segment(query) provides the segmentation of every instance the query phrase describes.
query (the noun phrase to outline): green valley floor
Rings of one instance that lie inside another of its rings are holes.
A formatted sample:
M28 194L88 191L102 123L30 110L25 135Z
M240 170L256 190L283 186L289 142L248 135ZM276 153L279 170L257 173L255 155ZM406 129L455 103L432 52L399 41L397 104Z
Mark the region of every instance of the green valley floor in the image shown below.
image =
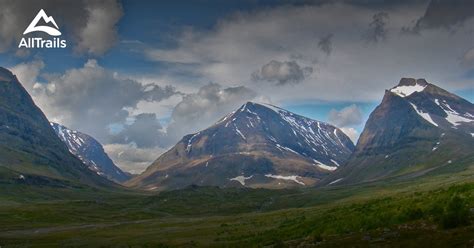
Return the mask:
M464 169L449 173L434 171L416 180L408 177L358 185L307 189L274 190L203 187L190 187L183 190L164 192L159 194L126 190L111 191L84 188L76 189L45 187L34 187L26 185L6 184L0 185L0 247L7 247L251 247L348 247L422 247L474 247L474 167L463 165Z

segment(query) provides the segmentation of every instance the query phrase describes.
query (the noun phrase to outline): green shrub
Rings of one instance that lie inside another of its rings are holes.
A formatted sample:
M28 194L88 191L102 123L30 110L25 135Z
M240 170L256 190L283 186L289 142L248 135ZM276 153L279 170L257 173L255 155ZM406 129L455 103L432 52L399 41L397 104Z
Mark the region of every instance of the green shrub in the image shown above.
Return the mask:
M423 218L424 215L423 210L418 207L409 207L405 209L404 210L402 214L403 218L410 221L413 220L417 220Z
M450 199L445 207L442 215L439 219L440 224L444 229L455 228L461 226L468 225L470 221L469 220L470 211L468 206L465 200L459 196L455 195Z

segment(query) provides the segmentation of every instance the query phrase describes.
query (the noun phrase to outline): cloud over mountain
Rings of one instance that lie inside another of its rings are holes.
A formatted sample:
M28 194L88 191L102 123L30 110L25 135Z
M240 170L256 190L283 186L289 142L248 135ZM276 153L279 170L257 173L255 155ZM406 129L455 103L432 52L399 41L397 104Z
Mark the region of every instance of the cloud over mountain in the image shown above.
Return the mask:
M343 127L357 125L362 124L363 120L362 112L358 106L354 104L351 105L346 107L340 110L333 109L329 112L329 116L328 118L329 122L330 122L339 127Z
M349 136L354 143L356 142L359 135L358 131L354 127L362 124L364 120L362 112L360 108L356 104L352 104L339 110L333 109L329 112L328 121L341 129L345 134Z
M220 85L215 83L210 83L198 89L198 92L186 95L183 99L173 110L171 117L171 121L167 129L168 134L170 139L175 140L179 139L185 134L196 132L207 127L240 105L255 98L258 95L253 91L243 86L232 87L224 88Z

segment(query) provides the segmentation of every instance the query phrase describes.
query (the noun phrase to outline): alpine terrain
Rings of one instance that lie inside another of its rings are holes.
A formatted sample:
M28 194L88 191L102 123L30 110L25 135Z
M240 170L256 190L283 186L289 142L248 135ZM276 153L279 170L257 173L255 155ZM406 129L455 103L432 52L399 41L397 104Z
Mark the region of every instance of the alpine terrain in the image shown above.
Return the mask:
M130 176L117 167L105 152L101 144L91 136L68 128L59 124L51 122L51 126L59 137L67 146L70 152L77 157L93 171L99 175L120 183L128 180Z
M184 137L175 146L160 157L140 175L130 180L126 185L153 190L160 190L181 188L191 185L237 186L275 188L312 185L333 172L348 159L354 148L353 143L341 130L329 124L307 118L268 104L263 104L248 102L235 111L229 114L207 129Z
M382 178L400 176L410 178L424 175L437 169L444 170L459 170L458 164L474 160L474 105L470 102L422 79L402 78L398 85L386 91L381 104L372 112L358 141L355 151L344 168L330 178L329 183L352 183L377 180Z
M46 185L65 186L74 183L102 186L111 185L109 181L90 171L82 162L69 152L66 146L56 135L42 111L34 104L33 100L14 75L6 69L0 67L0 180L5 183L19 183L31 185Z

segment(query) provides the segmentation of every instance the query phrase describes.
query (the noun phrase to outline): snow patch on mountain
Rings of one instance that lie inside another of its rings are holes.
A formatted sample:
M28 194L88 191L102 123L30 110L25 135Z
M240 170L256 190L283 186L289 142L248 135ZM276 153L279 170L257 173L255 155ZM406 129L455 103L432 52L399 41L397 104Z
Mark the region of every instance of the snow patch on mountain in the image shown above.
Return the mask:
M291 130L296 139L297 138L302 137L308 147L321 147L324 151L326 155L329 155L330 150L325 146L325 141L328 141L332 143L337 146L341 145L345 146L346 145L342 142L337 134L337 129L333 129L329 128L329 124L314 120L304 117L297 115L286 110L282 109L270 104L256 103L274 111L275 113L279 114L284 121L291 126ZM333 132L336 139L332 138L329 132ZM317 126L316 130L312 127Z
M413 108L418 114L420 116L424 119L430 123L435 126L438 126L438 124L434 122L430 115L429 114L424 112L420 109L418 109L416 105L410 102L409 102L410 104Z
M186 151L189 153L191 150L192 146L192 142L194 138L200 134L200 132L197 133L192 136L191 137L188 141L187 148L186 146Z
M245 186L245 180L251 179L254 176L252 175L248 177L242 176L238 176L234 178L228 179L232 181L236 181L238 182L242 185Z
M329 166L315 159L312 160L315 162L315 165L322 169L330 171L333 171L337 169L339 167L335 166Z
M271 178L283 180L292 181L301 185L305 185L304 182L298 180L297 178L301 176L293 175L289 176L275 175L271 174L267 174L264 176Z
M434 147L433 146L432 151L436 151L438 148L440 144L439 140Z
M336 163L338 162L332 159L330 159L335 165L339 167L340 166L339 163Z
M340 179L337 179L329 183L329 185L331 185L341 181L342 180L344 179L342 178L338 178Z
M469 122L473 122L474 120L474 116L469 113L461 114L456 111L445 101L440 102L438 99L435 99L435 103L447 114L446 120L452 124L452 125L457 126L463 123Z
M243 138L241 139L246 140L246 138L234 123L235 131Z
M302 155L300 154L299 153L295 151L290 148L283 146L279 144L276 144L277 148L279 148L281 150L283 149L296 154L298 155Z
M403 85L392 88L390 91L396 94L401 97L406 97L416 92L420 92L424 90L427 86L428 85L424 85L416 84L414 85Z
M84 145L84 140L80 137L78 136L78 132L66 128L63 126L59 125L56 127L57 133L58 135L61 140L66 143L69 150L73 154L77 152L80 147ZM50 123L51 127L55 128L55 127L54 123Z

